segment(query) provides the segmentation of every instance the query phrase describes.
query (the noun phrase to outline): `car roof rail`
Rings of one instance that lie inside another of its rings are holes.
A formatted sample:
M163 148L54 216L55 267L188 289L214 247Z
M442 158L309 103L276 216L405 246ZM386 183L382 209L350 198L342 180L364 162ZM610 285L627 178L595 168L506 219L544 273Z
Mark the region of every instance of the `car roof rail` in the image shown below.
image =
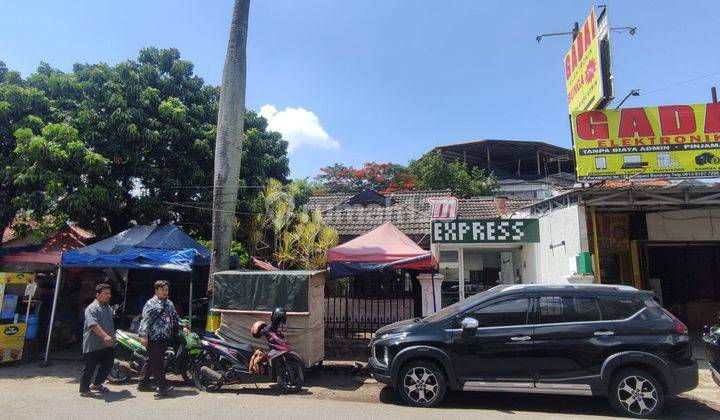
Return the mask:
M640 291L636 288L631 286L625 285L597 284L516 284L504 287L500 286L496 286L503 292L516 290L533 289L544 289L558 290L566 289L564 290L600 289L633 292Z

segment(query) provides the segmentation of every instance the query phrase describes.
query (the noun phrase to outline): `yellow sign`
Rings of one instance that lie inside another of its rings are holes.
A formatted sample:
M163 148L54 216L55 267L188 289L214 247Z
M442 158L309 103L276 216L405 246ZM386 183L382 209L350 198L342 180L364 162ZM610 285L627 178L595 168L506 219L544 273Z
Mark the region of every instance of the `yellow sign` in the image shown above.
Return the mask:
M692 178L720 176L720 103L680 105L575 112L571 114L573 138L577 169L578 181L594 181L607 179L642 178Z
M35 281L35 273L14 273L0 272L0 284L26 284Z
M22 323L23 324L10 324L0 325L0 363L21 360L24 345L24 341L26 330L26 324Z
M567 99L570 112L595 109L604 99L598 31L594 7L577 35L564 59L567 95Z

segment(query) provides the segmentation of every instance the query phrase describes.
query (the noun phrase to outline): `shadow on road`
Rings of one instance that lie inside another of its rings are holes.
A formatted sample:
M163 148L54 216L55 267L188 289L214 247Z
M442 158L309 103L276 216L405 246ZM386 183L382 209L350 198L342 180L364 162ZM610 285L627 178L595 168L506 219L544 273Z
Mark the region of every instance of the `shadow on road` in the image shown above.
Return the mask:
M475 409L494 410L508 414L515 414L523 412L534 412L563 415L591 415L616 416L605 397L566 396L554 395L468 392L450 391L438 407L448 409ZM674 419L703 418L720 419L720 411L715 409L700 401L681 397L671 397L666 400L662 418ZM391 387L387 386L381 390L379 397L381 402L389 404L403 405L404 403Z

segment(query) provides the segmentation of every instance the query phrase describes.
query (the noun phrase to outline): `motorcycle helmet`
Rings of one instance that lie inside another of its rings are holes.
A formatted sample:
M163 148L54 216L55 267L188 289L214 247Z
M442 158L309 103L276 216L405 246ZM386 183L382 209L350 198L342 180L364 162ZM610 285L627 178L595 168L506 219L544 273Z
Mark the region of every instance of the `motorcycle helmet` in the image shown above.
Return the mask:
M262 330L266 327L266 323L265 323L261 321L257 321L251 326L250 331L253 336L253 337L258 338L262 335Z
M285 309L281 307L277 307L272 311L271 318L271 324L274 330L276 330L280 324L285 324L287 321L287 313Z

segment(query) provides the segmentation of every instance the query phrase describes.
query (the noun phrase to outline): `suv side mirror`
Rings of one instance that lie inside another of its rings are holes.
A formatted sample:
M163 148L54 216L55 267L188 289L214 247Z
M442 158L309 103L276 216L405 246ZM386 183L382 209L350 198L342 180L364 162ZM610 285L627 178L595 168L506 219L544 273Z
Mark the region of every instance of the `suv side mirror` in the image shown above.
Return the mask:
M461 322L461 326L463 333L466 333L473 334L477 331L479 324L479 323L475 318L469 317L465 317Z

